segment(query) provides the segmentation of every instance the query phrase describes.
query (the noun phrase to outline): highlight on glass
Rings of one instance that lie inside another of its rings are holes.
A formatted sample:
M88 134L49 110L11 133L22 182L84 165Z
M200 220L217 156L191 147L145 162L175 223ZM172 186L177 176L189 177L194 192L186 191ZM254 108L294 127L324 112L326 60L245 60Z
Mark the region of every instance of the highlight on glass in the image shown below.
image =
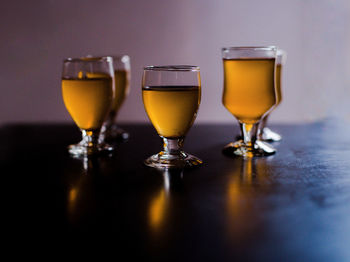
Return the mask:
M265 114L269 112L276 103L276 95L274 81L276 54L277 48L273 46L268 46L264 47L230 47L222 49L222 54L224 73L224 84L222 102L224 106L238 121L240 126L242 139L230 143L224 147L223 153L230 156L238 156L249 157L270 155L275 153L275 149L267 143L257 140L257 135L259 123Z
M114 141L123 141L129 139L129 133L119 127L117 123L117 119L119 111L126 99L130 91L130 80L131 76L130 63L130 57L127 55L116 55L112 56L113 60L114 74L114 81L115 97L114 97L110 112L108 113L107 118L102 127L100 138L101 141L107 141L112 143Z
M106 143L99 143L99 136L102 125L106 118L112 104L114 95L113 79L114 77L112 57L87 57L83 58L68 58L64 60L62 74L62 94L65 107L76 124L80 129L82 133L82 140L77 144L71 145L67 148L73 156L85 156L107 151L112 151L114 148Z
M184 140L196 117L201 98L201 91L200 70L198 66L176 65L174 66L148 66L144 68L142 80L142 94L145 110L152 124L163 141L163 150L157 154L153 155L144 161L145 165L158 168L181 168L197 166L202 164L202 160L183 151Z
M276 98L276 104L270 112L264 116L261 122L259 127L258 136L259 140L261 140L271 142L277 142L281 140L282 139L281 135L268 128L267 125L268 118L273 110L281 103L282 99L282 72L286 61L287 55L285 51L281 49L277 49L276 62L275 80Z

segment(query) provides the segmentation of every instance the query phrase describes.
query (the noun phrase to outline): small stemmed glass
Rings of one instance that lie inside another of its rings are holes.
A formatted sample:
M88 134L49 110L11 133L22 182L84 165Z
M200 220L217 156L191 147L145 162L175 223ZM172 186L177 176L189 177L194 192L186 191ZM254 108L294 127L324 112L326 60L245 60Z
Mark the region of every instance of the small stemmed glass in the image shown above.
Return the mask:
M128 95L130 90L130 59L128 55L112 55L113 60L114 74L115 97L114 97L110 112L108 114L107 118L102 127L101 132L100 141L106 141L110 142L127 140L129 137L129 133L128 133L117 125L117 118L119 111Z
M82 133L82 139L78 144L70 145L68 149L71 155L79 157L82 156L90 155L106 151L112 151L114 148L106 143L100 143L99 138L101 127L110 109L114 97L113 78L113 62L111 57L90 57L86 58L68 58L63 61L62 82L62 95L65 106L74 121L80 129Z
M275 149L271 146L261 141L257 140L257 134L259 122L262 118L276 103L276 97L274 83L275 73L276 47L270 46L265 47L231 47L222 49L222 54L224 70L224 87L222 101L226 109L238 120L242 135L240 140L230 143L223 149L223 153L232 156L238 156L249 157L270 155L275 153Z
M273 110L281 103L282 99L282 72L286 59L287 54L284 50L280 49L277 50L276 61L275 83L276 93L276 104L270 112L270 113L266 114L261 121L258 133L258 136L259 140L273 142L277 142L281 140L282 139L281 135L273 131L269 128L267 126L267 122L268 118Z
M163 151L150 157L144 161L147 166L161 168L180 168L196 166L202 164L202 160L183 151L183 145L186 134L192 125L196 117L200 102L201 96L200 71L198 66L149 66L144 68L142 83L142 93L145 110L151 122L159 135L163 140Z

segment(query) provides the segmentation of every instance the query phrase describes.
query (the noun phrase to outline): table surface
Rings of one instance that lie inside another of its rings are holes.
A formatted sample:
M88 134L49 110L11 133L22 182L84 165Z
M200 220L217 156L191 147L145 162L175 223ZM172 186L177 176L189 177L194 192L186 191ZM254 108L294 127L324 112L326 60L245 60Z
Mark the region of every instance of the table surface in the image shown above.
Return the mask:
M0 146L1 167L3 180L2 190L8 211L3 216L9 219L3 226L9 230L10 242L18 247L41 245L49 246L54 240L65 239L59 243L72 247L77 243L89 243L96 246L108 239L109 251L132 258L156 261L350 261L350 123L340 123L335 120L303 125L271 125L284 137L281 142L272 144L278 150L274 156L253 159L231 158L222 154L221 149L239 133L235 125L194 125L185 140L185 151L200 157L205 163L198 168L180 171L162 172L143 165L143 159L161 150L161 141L152 126L131 124L121 126L131 134L128 142L118 144L117 152L112 156L101 156L84 161L72 158L67 153L66 146L80 140L80 133L73 124L11 124L0 128L2 142Z

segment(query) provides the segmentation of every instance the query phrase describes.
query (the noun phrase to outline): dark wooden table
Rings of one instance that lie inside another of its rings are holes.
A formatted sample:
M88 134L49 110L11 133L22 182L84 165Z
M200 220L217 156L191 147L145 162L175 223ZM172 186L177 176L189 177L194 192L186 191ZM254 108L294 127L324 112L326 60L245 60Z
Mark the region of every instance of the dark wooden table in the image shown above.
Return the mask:
M274 156L247 160L226 157L220 152L224 145L233 140L238 131L235 125L194 125L185 140L185 150L203 159L204 165L195 169L166 173L146 167L141 161L160 150L161 142L151 125L123 125L131 136L128 142L120 144L115 155L93 158L86 162L72 158L67 154L66 146L79 140L80 134L75 125L59 124L16 124L3 126L0 130L1 140L0 148L3 202L2 215L6 220L2 225L2 238L6 240L8 248L15 246L18 253L30 250L34 254L43 250L52 250L51 255L77 249L78 244L84 247L79 251L86 254L100 249L100 254L116 254L113 260L130 261L134 258L155 261L350 261L350 123L329 120L324 122L302 125L275 125L271 127L283 135L283 141L272 144L279 150Z

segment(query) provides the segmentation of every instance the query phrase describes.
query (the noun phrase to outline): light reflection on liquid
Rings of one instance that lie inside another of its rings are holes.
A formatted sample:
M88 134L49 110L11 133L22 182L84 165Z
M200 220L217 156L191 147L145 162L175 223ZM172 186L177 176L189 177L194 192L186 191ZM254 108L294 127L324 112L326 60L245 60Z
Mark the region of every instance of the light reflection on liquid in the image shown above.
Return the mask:
M241 239L248 238L260 230L262 230L261 225L260 213L258 199L260 194L264 194L268 191L270 186L269 184L268 167L266 158L248 158L244 159L235 159L233 169L228 172L229 177L227 187L227 194L226 192L228 221L227 220L228 232L230 238L236 241L240 241Z

